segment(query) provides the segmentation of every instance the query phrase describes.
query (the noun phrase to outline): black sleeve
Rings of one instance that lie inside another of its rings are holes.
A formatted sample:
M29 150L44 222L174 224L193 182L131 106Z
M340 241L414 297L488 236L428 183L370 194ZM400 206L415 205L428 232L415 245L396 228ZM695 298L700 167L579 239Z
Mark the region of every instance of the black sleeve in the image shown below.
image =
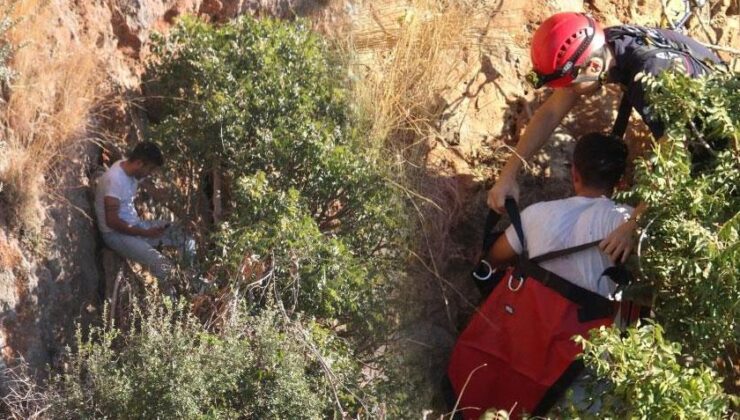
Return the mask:
M645 93L645 89L642 82L634 79L639 77L633 77L626 92L634 108L641 116L655 138L658 139L663 136L665 129L664 123L657 118L651 111ZM674 69L687 73L686 65L687 67L686 58L682 55L669 52L662 56L657 55L652 57L644 63L643 72L655 76L668 69Z
M643 121L646 123L655 139L658 139L662 137L665 131L665 127L662 121L660 121L658 117L652 114L646 99L644 85L638 81L632 83L625 94L628 96L634 109L641 115Z

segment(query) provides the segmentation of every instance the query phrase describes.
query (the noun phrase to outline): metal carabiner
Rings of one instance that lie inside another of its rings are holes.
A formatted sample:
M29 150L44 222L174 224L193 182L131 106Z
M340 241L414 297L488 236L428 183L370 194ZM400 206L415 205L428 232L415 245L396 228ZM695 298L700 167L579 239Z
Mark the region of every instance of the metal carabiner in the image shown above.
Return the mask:
M515 276L513 273L509 276L507 287L513 292L517 292L522 286L524 282L524 278L521 274L517 276L518 280L518 283L516 287L512 287L512 280L513 280Z
M480 262L486 267L488 271L486 275L482 276L478 275L477 270L472 273L473 277L481 281L486 281L490 279L495 272L496 270L492 268L492 266L485 260L481 260Z

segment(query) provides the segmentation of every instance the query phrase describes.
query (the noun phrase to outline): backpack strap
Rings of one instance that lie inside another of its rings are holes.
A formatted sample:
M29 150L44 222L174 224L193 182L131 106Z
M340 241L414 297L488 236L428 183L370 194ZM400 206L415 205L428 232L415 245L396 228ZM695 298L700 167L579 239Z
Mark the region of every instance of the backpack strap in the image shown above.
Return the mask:
M520 254L520 259L529 259L526 241L524 236L520 213L516 201L511 197L507 197L505 201L505 207L508 215L515 230L521 245L522 251Z

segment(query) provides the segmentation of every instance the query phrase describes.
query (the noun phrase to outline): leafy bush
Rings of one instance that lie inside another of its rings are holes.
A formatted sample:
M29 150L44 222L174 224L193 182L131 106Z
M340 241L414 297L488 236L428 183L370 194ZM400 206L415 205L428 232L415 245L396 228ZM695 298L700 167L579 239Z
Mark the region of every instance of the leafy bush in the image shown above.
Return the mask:
M740 327L737 322L740 317L740 246L740 153L737 148L740 134L740 74L718 72L707 78L693 79L670 73L649 81L648 86L654 111L668 124L668 139L656 145L652 156L638 164L636 193L648 206L647 246L641 257L643 276L656 286L657 296L655 311L669 338L682 344L687 352L710 364L730 347L740 344ZM707 156L702 164L693 161L684 144L699 141L719 147L715 157Z
M666 419L670 418L715 419L723 417L727 408L728 398L723 392L715 373L703 365L681 360L681 346L665 339L663 330L658 324L649 324L638 328L630 327L625 335L616 327L593 330L590 340L578 336L577 341L584 346L583 360L591 368L589 385L584 392L585 400L573 402L565 416L572 418L587 416L596 418L594 411L618 418ZM591 410L581 408L589 405Z
M256 316L249 316L239 308L221 333L208 332L186 309L183 304L169 306L151 306L147 309L135 309L134 317L137 328L130 331L122 331L110 325L92 329L86 339L79 331L77 337L77 351L66 360L64 372L53 377L44 393L52 418L300 418L310 419L335 417L339 415L337 399L345 411L358 412L363 402L355 396L363 394L356 386L360 372L358 364L350 359L346 347L328 331L313 322L296 322L287 320L274 310L266 310ZM310 350L310 346L321 346L323 362L333 371L330 377L322 368L317 354Z
M175 97L165 97L160 104L160 121L154 128L154 135L163 144L181 179L206 188L215 176L223 179L228 193L224 201L225 219L218 225L213 260L221 283L264 286L268 280L276 282L287 307L323 318L337 319L362 338L368 337L361 331L380 330L384 323L383 299L398 273L398 249L403 240L401 203L395 190L388 185L380 153L362 142L347 100L342 67L332 61L322 40L302 25L244 17L220 27L186 19L165 38L158 38L153 49L157 58L149 67L152 91L175 93ZM247 268L258 262L267 269L259 271ZM268 270L272 276L259 281Z
M740 154L737 149L740 130L740 74L717 71L707 78L693 79L670 72L645 80L653 112L666 122L667 138L655 143L651 155L637 162L635 189L624 197L643 201L649 206L644 219L642 250L639 256L640 277L655 288L655 322L641 328L630 328L623 338L615 329L601 329L589 340L579 339L585 346L584 361L592 373L587 379L587 401L594 404L589 412L576 402L570 407L571 415L589 416L595 406L602 413L623 417L656 418L721 418L728 408L729 400L709 366L715 366L717 359L736 351L740 342L740 329L737 323L740 297L740 183ZM737 378L727 377L725 381L731 384Z

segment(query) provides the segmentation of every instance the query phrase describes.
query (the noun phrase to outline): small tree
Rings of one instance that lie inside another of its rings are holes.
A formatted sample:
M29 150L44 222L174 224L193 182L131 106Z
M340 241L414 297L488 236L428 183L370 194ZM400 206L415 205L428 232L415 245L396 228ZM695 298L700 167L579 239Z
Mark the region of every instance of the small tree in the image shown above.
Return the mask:
M359 341L384 335L376 333L388 322L384 301L395 278L399 278L399 246L403 240L401 200L385 179L386 170L377 150L364 143L355 123L343 84L344 70L330 56L322 40L303 25L244 17L220 27L186 19L165 37L158 37L153 48L156 58L149 66L150 88L162 93L160 121L154 126L153 135L163 144L185 184L203 186L212 197L223 196L223 212L215 227L215 245L211 262L221 284L231 283L234 288L254 290L259 298L268 282L276 284L286 307L348 326ZM222 184L224 195L213 186ZM222 205L214 202L213 210Z

